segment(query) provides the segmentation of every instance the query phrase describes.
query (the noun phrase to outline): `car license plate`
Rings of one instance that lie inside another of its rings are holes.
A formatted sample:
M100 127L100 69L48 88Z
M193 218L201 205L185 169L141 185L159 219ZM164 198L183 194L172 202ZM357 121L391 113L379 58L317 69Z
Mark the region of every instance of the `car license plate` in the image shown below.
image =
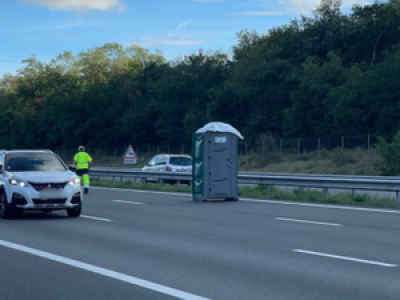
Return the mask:
M50 189L46 189L40 192L40 199L45 200L49 199L54 198L60 197L60 192L58 192L55 190Z

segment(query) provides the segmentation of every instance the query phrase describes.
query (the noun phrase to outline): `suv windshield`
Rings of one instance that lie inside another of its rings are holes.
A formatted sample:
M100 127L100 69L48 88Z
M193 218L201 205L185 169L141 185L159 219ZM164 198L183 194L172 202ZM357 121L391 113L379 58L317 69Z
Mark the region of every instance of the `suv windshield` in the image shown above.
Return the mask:
M16 154L11 154L7 155L7 162L6 171L13 172L40 171L65 171L66 169L60 161L55 155L47 153L20 153Z
M192 165L192 159L187 157L171 157L170 160L170 164L173 165L179 165L188 166Z

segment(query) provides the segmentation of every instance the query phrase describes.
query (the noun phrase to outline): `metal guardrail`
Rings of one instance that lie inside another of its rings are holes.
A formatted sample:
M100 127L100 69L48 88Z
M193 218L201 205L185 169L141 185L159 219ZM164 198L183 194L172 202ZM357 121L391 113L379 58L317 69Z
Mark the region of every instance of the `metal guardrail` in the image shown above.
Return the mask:
M118 178L121 183L125 179L129 179L136 183L141 182L152 181L156 181L160 183L164 183L166 181L177 181L179 185L183 181L192 181L192 173L172 173L162 172L147 172L130 170L120 169L108 169L92 168L90 171L90 176L97 178L103 177L111 178L114 183Z
M396 201L400 202L400 179L396 177L366 176L333 175L297 174L261 173L239 173L238 178L239 184L259 185L263 185L267 186L269 191L271 186L279 186L307 188L318 188L323 189L327 197L329 189L342 189L351 190L354 197L356 190L390 192L396 193ZM90 171L90 175L97 178L103 177L110 178L115 182L118 178L121 182L128 178L134 182L157 181L161 183L168 181L175 181L179 184L183 181L192 182L192 173L186 173L149 172L145 172L135 169L127 169L93 168Z

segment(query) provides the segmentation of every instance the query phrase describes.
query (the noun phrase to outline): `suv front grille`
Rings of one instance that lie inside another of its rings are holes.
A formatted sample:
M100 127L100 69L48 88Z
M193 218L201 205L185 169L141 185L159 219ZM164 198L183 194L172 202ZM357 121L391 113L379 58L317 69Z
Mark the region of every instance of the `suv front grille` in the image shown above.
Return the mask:
M61 189L65 188L65 187L68 183L69 182L57 183L37 183L29 182L30 185L37 191L41 191L45 189L46 188Z
M37 199L32 199L33 203L36 205L42 205L61 204L65 204L67 198L60 198L58 199L49 199L45 200Z

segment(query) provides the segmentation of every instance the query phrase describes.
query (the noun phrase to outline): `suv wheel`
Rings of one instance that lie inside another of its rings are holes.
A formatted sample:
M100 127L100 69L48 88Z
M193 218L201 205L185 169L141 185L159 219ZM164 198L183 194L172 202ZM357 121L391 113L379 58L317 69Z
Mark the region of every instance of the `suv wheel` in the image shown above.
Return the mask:
M71 217L79 217L81 215L82 209L83 204L81 200L78 205L72 208L68 208L67 211L68 216Z
M5 219L13 217L15 214L15 213L11 206L7 201L6 196L4 191L0 191L0 217Z

